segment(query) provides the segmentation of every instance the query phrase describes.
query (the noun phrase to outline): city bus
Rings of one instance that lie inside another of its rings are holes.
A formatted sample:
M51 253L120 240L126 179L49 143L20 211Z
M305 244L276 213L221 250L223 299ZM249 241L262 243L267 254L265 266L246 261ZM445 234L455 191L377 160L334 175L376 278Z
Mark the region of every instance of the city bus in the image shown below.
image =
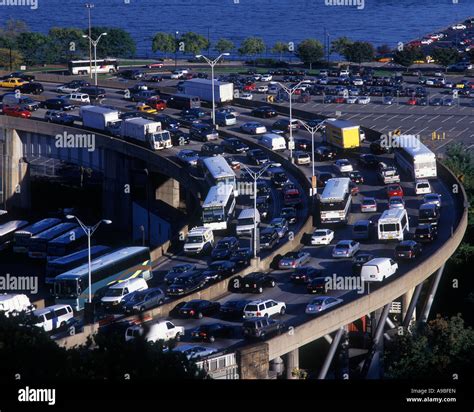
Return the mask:
M220 184L228 185L232 185L234 189L234 196L237 197L238 193L236 181L236 176L234 172L229 165L226 160L223 156L217 155L219 156L208 157L203 160L204 168L204 176L210 188L211 187L216 186Z
M91 274L92 292L93 300L95 295L100 296L108 287L115 283L124 281L132 278L141 277L148 281L152 276L152 269L149 249L146 247L125 247L118 250L106 254L94 259L91 263ZM78 267L56 276L53 282L53 293L57 304L68 304L76 310L82 310L89 295L88 270L88 262Z
M91 60L76 60L74 61L69 61L68 66L69 74L74 75L84 75L89 74L92 67L92 73L96 72L95 60L89 61ZM114 73L118 71L118 63L116 59L97 59L97 73Z
M46 268L46 283L53 283L54 278L59 275L88 262L88 248L85 248L76 252L48 261ZM91 246L91 260L92 260L111 251L110 247L101 245Z
M13 242L13 251L16 253L28 253L29 244L32 237L48 229L61 223L61 220L57 218L46 218L31 225L27 226L20 230L15 232Z
M72 230L76 229L79 226L75 223L67 222L69 223L61 223L46 230L36 235L31 237L28 248L28 257L35 259L44 259L47 257L47 253L48 243L52 240L66 233L70 234Z
M319 197L321 223L347 223L351 204L350 179L348 178L332 178L327 181L325 188Z
M49 241L47 245L47 260L53 260L57 258L65 256L83 247L87 242L87 235L81 227L77 226L76 227Z
M207 227L213 230L226 230L231 220L232 220L236 204L236 199L234 195L234 189L232 185L220 184L219 185L211 187L202 206L202 216L203 226Z
M437 171L436 158L435 154L424 145L420 141L415 135L403 135L394 137L394 152L395 160L400 168L414 179L427 178L432 178L437 176Z
M396 240L403 241L405 235L409 230L409 222L408 215L406 209L393 208L391 209L385 210L379 219L377 224L378 238L380 240Z
M29 222L22 220L14 220L0 225L0 251L6 249L12 242L16 231L21 229L27 226Z

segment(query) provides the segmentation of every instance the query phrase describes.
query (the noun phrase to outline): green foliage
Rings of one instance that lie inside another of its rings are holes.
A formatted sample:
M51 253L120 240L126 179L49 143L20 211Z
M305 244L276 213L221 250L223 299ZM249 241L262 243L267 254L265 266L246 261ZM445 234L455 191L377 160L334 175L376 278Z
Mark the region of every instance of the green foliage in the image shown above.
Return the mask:
M385 358L386 370L386 377L397 379L424 379L428 378L445 379L452 379L453 374L458 374L460 378L470 376L474 363L474 332L471 328L465 327L463 319L458 315L450 318L443 318L439 316L411 334L397 335L386 352Z
M235 47L234 43L230 40L224 38L220 38L216 43L213 49L219 53L231 52L235 49Z
M312 39L307 39L299 43L297 49L297 56L305 63L303 64L309 65L311 70L313 64L320 62L324 55L324 50L322 44L318 40Z
M433 51L431 55L435 60L436 62L444 67L446 67L457 62L459 59L459 54L456 48L446 48L436 47Z
M357 41L346 45L343 49L343 56L349 61L359 63L370 61L374 60L375 55L375 51L373 45L367 42Z
M394 62L395 62L405 67L409 67L416 60L424 59L424 55L422 49L419 47L407 47L402 50L395 53L394 58Z
M353 42L348 38L344 36L343 36L331 42L331 51L332 53L336 53L340 55L344 55L347 46L351 45Z
M18 44L18 49L22 54L27 65L45 64L56 63L58 58L57 54L57 50L55 50L49 36L44 34L29 32L19 34L17 42Z
M172 34L161 32L155 34L152 43L152 48L153 52L159 51L166 54L170 53L174 53L177 46L175 42L175 38Z
M48 34L50 39L50 43L53 50L57 57L57 62L61 62L64 63L70 60L81 58L89 55L89 49L88 40L83 38L83 31L79 29L54 27L50 29Z
M23 57L18 51L14 50L12 50L10 55L10 49L0 47L0 67L8 68L9 70L10 66L10 56L11 58L11 63L12 69L16 69L20 66L23 61Z
M244 55L255 55L264 53L265 49L265 44L263 40L263 39L256 37L248 37L242 42L241 46L238 50L239 54Z
M192 32L188 32L183 34L179 40L180 44L183 41L186 54L187 53L195 54L201 54L202 50L208 49L210 45L207 38L199 34Z
M279 54L280 61L282 58L283 53L285 53L289 52L289 48L287 43L283 42L277 42L273 45L272 50L272 52L275 53Z
M136 51L136 47L135 42L129 33L122 29L107 27L92 27L92 37L94 40L102 33L106 32L107 36L102 37L97 47L97 52L98 58L114 57L121 58L134 58ZM83 32L88 35L88 29Z
M391 47L389 45L385 44L378 46L376 50L379 55L383 55L390 54L392 51Z

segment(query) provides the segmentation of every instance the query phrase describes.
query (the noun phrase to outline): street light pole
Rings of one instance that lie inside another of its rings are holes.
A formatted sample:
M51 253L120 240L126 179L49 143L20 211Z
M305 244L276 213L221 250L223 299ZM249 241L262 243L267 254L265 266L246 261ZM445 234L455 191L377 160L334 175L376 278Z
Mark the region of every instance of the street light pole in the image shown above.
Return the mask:
M97 71L97 46L102 36L107 36L107 33L101 33L98 38L94 41L90 36L84 35L83 34L83 38L88 38L90 42L94 48L94 60L95 68L94 70L95 74L95 84L96 88L98 84L97 76L98 72Z
M90 39L92 37L91 28L91 9L95 7L95 5L91 3L86 3L85 6L88 10L88 21L89 35ZM90 73L90 77L92 80L92 45L89 41L89 54L90 70L89 75Z
M214 126L215 124L215 100L214 79L214 67L223 56L229 56L229 53L221 53L216 59L212 60L207 57L203 55L197 55L195 56L197 59L202 58L210 65L211 69L211 78L212 98L212 121Z
M263 175L268 168L269 168L270 164L266 165L257 172L252 171L249 167L242 163L241 165L247 172L254 182L253 186L254 204L254 219L253 242L253 259L257 258L257 221L256 217L257 209L257 182L259 178Z
M87 236L88 238L88 290L89 288L88 299L89 303L92 304L92 293L91 270L91 238L95 231L97 230L101 223L107 224L107 225L112 223L112 220L103 219L101 220L93 226L88 226L83 223L79 218L73 215L67 215L66 218L70 220L71 219L75 219L79 224Z
M298 88L302 83L302 81L301 81L291 88L279 82L277 82L284 91L288 94L289 98L289 117L290 115L289 124L289 134L290 132L289 141L290 157L290 161L293 162L293 148L294 142L293 138L292 109L292 97Z
M178 48L177 37L179 33L179 31L175 31L175 72L177 68L177 54Z

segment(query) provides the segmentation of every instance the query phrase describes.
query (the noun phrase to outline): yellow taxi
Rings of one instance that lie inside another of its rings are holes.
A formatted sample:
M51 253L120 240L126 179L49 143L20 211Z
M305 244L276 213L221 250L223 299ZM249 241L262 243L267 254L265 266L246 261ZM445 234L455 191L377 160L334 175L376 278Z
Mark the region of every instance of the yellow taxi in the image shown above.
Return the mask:
M0 82L0 87L7 88L13 88L21 86L29 82L24 81L23 79L17 78L7 78L9 79L5 79Z
M157 113L157 110L146 104L140 104L136 107L138 111L150 114Z

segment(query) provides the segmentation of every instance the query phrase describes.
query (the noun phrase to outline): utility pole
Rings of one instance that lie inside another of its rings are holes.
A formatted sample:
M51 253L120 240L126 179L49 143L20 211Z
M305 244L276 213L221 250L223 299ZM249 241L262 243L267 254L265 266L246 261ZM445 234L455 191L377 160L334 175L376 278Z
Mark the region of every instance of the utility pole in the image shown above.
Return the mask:
M92 38L91 27L91 9L95 7L95 5L91 3L86 3L85 6L88 10L88 24L89 38ZM89 73L91 80L92 78L92 44L93 43L89 42L89 56L90 68Z

